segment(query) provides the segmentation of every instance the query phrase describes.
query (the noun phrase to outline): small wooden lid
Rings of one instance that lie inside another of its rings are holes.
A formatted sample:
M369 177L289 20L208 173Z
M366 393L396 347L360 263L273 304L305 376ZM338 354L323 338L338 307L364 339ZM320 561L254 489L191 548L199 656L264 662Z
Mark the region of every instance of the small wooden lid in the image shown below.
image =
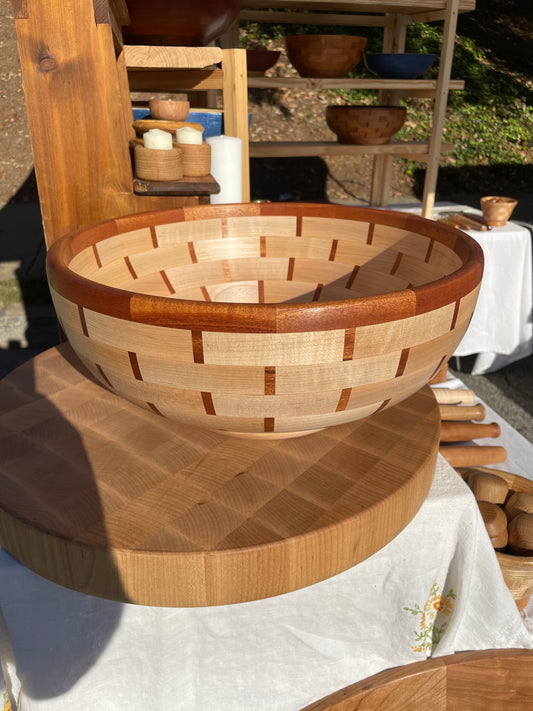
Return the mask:
M482 472L474 472L468 476L468 484L474 494L475 498L479 501L491 502L495 504L503 504L507 496L509 489L507 482L502 478L494 474Z
M509 498L505 505L504 509L509 522L520 513L533 513L533 493L520 491L514 491Z
M533 513L518 513L509 524L509 547L515 555L533 556Z
M499 536L507 527L507 518L502 508L493 503L479 500L478 505L488 533L491 538Z

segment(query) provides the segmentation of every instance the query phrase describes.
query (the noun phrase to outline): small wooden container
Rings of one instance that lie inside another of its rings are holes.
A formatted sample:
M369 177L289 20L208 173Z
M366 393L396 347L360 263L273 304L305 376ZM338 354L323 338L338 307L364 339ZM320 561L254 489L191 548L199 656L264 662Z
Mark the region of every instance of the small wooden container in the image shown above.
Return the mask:
M189 115L190 105L189 101L185 100L151 99L149 103L150 114L153 119L173 121L185 121Z
M202 177L210 174L211 166L211 147L210 143L194 144L179 143L179 147L182 153L183 175L189 177Z
M137 178L144 180L157 181L168 181L179 180L184 176L182 160L182 152L180 148L175 146L171 150L149 149L144 147L144 145L138 144L134 148L135 162L135 171Z
M487 225L492 226L504 226L510 218L513 211L517 204L517 200L512 198L497 196L486 196L481 198L480 202L484 220Z

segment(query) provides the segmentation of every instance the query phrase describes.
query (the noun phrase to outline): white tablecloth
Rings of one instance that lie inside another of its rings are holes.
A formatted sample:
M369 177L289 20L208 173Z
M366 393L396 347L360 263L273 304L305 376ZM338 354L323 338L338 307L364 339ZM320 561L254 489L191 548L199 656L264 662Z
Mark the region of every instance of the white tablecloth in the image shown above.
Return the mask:
M485 268L479 297L471 323L463 339L453 355L460 357L477 354L471 373L478 374L494 371L533 353L533 272L531 234L530 229L509 221L505 226L493 228L489 231L465 231L481 245L485 259ZM445 213L468 212L481 215L480 211L461 205L440 203L434 208L433 217L437 218ZM410 205L398 209L416 212L420 208Z
M530 638L503 579L472 494L440 456L434 483L418 515L392 542L366 561L327 581L276 598L228 606L184 609L153 608L110 602L64 589L31 573L4 552L0 552L0 606L5 621L0 648L7 681L19 711L144 711L148 709L186 711L293 711L331 692L384 669L462 650L532 646Z

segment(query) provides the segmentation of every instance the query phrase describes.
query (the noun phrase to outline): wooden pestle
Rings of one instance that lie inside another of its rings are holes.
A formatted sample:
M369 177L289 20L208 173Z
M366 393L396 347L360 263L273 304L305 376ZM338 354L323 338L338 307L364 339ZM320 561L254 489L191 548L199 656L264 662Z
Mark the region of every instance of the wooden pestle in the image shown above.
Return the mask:
M446 445L441 447L439 451L452 467L463 467L503 462L508 457L505 448L500 446L453 445Z
M471 420L482 421L485 417L486 412L483 404L469 405L455 405L443 404L439 406L441 415L441 419L447 421L467 421Z
M440 442L455 442L475 440L476 439L490 437L494 438L499 436L501 432L500 424L496 423L476 424L468 422L441 421Z
M431 390L439 404L474 404L475 400L475 394L473 390L465 389L453 389L441 387L436 387Z

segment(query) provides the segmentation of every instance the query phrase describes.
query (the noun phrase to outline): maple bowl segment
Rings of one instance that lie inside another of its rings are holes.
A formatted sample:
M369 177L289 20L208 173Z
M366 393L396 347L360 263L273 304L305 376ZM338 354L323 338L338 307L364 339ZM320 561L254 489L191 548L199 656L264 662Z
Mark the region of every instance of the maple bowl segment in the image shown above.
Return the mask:
M161 416L205 428L243 436L290 437L363 418L403 400L425 385L451 356L465 333L475 306L483 269L483 251L471 237L449 226L406 213L366 208L305 203L255 203L188 207L127 216L85 227L58 240L48 251L47 266L51 294L62 329L76 353L98 381L113 392Z

